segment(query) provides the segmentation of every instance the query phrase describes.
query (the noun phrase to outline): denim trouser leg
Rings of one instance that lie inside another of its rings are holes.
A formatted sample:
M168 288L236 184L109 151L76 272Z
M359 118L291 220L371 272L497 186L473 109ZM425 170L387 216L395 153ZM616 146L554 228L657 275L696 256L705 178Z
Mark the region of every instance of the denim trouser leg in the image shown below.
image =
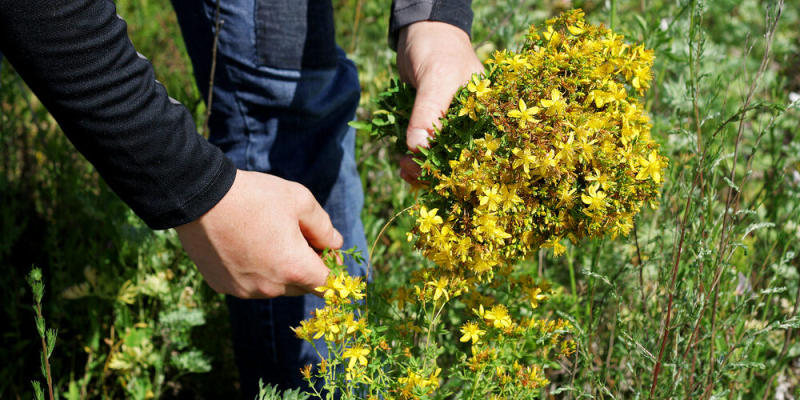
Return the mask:
M325 27L332 26L332 14L315 0L315 5L304 4L303 0L221 0L221 14L224 24L220 33L210 124L211 134L210 141L224 150L240 169L266 172L300 183L309 188L331 217L333 224L344 236L344 249L356 246L364 252L367 248L360 214L363 203L363 193L354 158L355 132L346 125L354 116L360 92L355 66L333 42ZM269 300L244 300L228 296L228 304L233 331L233 343L240 374L243 398L252 399L256 395L259 379L279 385L282 389L305 386L299 371L303 365L319 362L318 351L324 356L327 352L323 341L316 342L316 350L309 344L297 339L289 328L296 326L314 310L324 306L324 301L312 295L300 297L286 297ZM215 0L173 0L188 50L194 66L196 79L203 95L207 95L213 40ZM298 7L306 11L307 22L290 20L282 27L268 26L279 17L297 15ZM351 274L365 275L366 269L346 260ZM297 29L296 34L309 44L305 44L285 28L306 23L309 29ZM273 43L280 52L277 56L268 52ZM269 13L273 6L279 9L274 15ZM280 48L287 43L294 44L292 48Z

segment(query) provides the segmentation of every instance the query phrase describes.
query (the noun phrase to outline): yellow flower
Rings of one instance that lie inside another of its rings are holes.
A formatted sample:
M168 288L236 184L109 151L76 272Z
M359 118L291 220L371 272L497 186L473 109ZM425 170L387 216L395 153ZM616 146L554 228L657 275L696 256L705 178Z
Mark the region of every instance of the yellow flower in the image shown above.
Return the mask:
M519 109L515 109L508 112L508 116L519 119L519 126L521 129L525 127L528 122L535 123L540 121L533 118L533 117L540 109L537 107L528 108L524 100L520 99L519 105Z
M541 288L543 287L535 286L525 289L525 297L530 300L531 306L534 309L538 307L540 302L548 300L548 297Z
M584 194L581 195L581 199L585 204L589 205L589 210L595 210L602 211L607 205L606 194L602 191L598 191L600 185L596 184L590 187L587 191L588 195Z
M559 151L557 155L556 154L556 159L563 160L566 167L570 167L574 164L575 152L576 149L574 145L574 134L571 132L567 140L568 141L563 142L559 140L554 143L554 145Z
M460 339L461 342L466 342L472 340L473 344L477 343L481 339L479 338L486 333L485 330L481 330L478 325L474 322L468 322L461 327L460 330L463 335Z
M404 286L400 286L396 291L396 293L392 300L397 303L399 310L403 311L405 304L414 304L415 300L413 296L413 291L405 288Z
M551 89L550 99L545 99L541 100L541 105L545 108L547 108L547 115L559 115L563 114L566 108L566 103L562 96L561 92L557 89Z
M464 105L460 110L458 114L459 118L461 116L468 115L473 120L477 121L476 108L475 97L470 96L467 101Z
M558 44L560 37L559 33L554 31L552 27L553 26L547 26L547 31L543 33L544 38L548 40L549 41L548 45L553 45Z
M549 174L550 170L556 168L558 165L558 161L556 160L554 150L550 150L541 160L540 166L539 170L540 170L539 174L544 175Z
M520 72L526 69L532 68L532 65L528 61L527 57L523 55L516 55L507 62L515 71Z
M436 215L439 210L435 208L428 211L426 207L422 206L420 210L420 218L417 219L417 224L421 232L426 233L435 228L443 223L442 218Z
M579 141L578 146L580 153L586 163L588 163L594 160L594 146L597 141L593 140L589 141L587 135L582 135L584 136L579 136Z
M485 63L488 64L492 64L501 65L507 63L508 51L504 49L505 50L499 51L501 50L497 50L493 53L493 57L486 60Z
M449 281L446 277L442 277L437 280L428 283L434 288L434 295L433 297L434 301L437 301L443 294L448 301L450 299L448 291L449 287Z
M589 104L594 100L595 105L598 109L603 107L604 105L612 102L614 98L613 94L600 90L592 90L589 94L586 99Z
M459 239L456 245L455 249L455 253L456 257L460 256L462 262L466 262L468 257L470 254L470 250L473 246L472 240L469 237L465 236Z
M524 171L526 175L530 173L531 166L537 163L536 157L531 154L530 149L523 150L518 148L513 148L512 153L517 157L512 164L512 168L516 169L522 166Z
M356 344L356 345L345 350L342 356L345 358L349 359L348 368L352 369L357 361L361 366L366 366L368 362L366 356L369 355L370 351L369 347L366 347L362 344Z
M652 151L646 160L642 157L639 158L639 163L642 167L636 177L637 180L645 180L652 176L653 180L657 184L661 182L661 170L664 166L659 158L658 154L654 151Z
M365 296L362 291L364 287L360 277L352 277L344 273L341 273L337 275L332 274L327 277L326 285L316 288L319 292L324 292L324 298L329 299L336 295L341 299L345 299L349 297L359 300Z
M543 248L553 248L554 256L558 257L566 251L566 247L560 243L561 238L555 236L540 246Z
M577 188L566 185L563 185L558 192L559 203L557 203L556 208L561 207L562 205L568 208L572 207L574 200L574 196L577 190Z
M634 77L631 83L636 89L646 88L649 87L649 82L652 78L651 79L651 74L649 68L644 67L636 69L634 73Z
M499 138L494 138L494 136L488 133L483 137L485 138L477 139L474 141L477 146L486 150L486 155L489 156L499 148L502 142Z
M561 349L560 354L564 356L568 356L572 354L576 351L576 342L573 340L569 340L561 343Z
M581 35L584 31L584 22L582 21L577 21L575 25L566 27L569 31L569 32L576 36Z
M480 196L480 205L485 206L490 212L497 210L499 202L500 203L504 197L498 193L499 185L495 184L490 188L485 187L481 190L483 190L484 196Z
M586 181L593 182L600 185L603 190L608 190L613 184L609 176L599 171L595 167L594 171L594 175L590 175L586 177Z
M512 321L507 308L503 305L495 305L491 310L486 312L483 316L488 321L496 328L503 329L508 328L512 325Z
M614 225L611 229L612 238L616 238L620 232L625 236L627 236L633 227L632 219L628 215L627 217L623 217L617 220Z
M507 211L511 209L519 204L524 204L523 200L516 193L516 189L515 185L503 185L501 189L501 193L503 200L503 211Z
M477 74L473 74L471 81L468 83L467 87L469 91L475 93L477 98L480 99L492 92L491 91L490 86L491 82L487 79L480 80Z

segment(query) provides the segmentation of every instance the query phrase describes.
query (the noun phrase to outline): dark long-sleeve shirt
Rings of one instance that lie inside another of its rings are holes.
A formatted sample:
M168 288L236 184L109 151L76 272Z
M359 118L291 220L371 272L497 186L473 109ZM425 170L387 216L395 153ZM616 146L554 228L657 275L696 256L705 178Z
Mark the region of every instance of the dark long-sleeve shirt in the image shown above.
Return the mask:
M57 121L72 143L94 166L107 183L152 229L164 229L191 222L206 213L227 193L235 178L236 168L222 152L199 135L187 109L168 96L165 88L156 81L152 67L145 57L137 53L127 35L126 23L117 15L112 0L0 0L0 50ZM407 24L420 20L433 19L452 23L469 32L469 23L465 24L465 15L471 17L468 0L433 0L414 2L398 0L393 4L392 33Z
M473 14L471 8L471 0L393 0L389 31L389 44L392 49L396 51L399 30L403 27L415 22L426 20L445 22L460 28L471 35L471 27L473 18Z

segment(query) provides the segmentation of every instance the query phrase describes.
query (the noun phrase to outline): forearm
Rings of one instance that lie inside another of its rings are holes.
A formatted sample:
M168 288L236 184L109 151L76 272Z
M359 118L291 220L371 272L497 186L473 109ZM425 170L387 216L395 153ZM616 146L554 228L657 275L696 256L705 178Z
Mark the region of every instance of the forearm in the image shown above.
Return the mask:
M186 108L169 98L164 87L157 83L150 63L136 52L127 36L126 23L117 16L114 4L109 0L54 0L50 1L0 0L0 50L59 123L65 133L80 152L91 162L113 190L151 227L159 229L172 227L193 221L210 209L227 193L235 176L235 167L220 151L197 134L191 116Z

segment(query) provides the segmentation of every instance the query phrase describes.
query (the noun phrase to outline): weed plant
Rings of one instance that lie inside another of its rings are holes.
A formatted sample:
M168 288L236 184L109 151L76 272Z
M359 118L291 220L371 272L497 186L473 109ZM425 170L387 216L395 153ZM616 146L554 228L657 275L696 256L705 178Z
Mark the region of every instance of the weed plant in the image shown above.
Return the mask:
M571 8L583 8L590 23L604 25L654 51L653 81L642 102L652 125L651 136L671 162L664 174L659 208L639 213L628 237L587 239L576 245L564 242L564 254L556 259L549 250L536 252L517 272L553 284L549 300L537 307L539 317L569 321L577 352L542 363L548 383L531 396L550 398L797 398L800 381L797 306L800 289L800 151L800 110L790 102L800 93L800 4L796 1L725 0L710 2L694 0L620 2L475 0L473 42L481 60L501 49L516 50L528 28ZM0 398L35 398L30 380L46 381L40 366L41 339L37 331L25 274L33 264L42 269L45 286L42 314L58 333L58 342L49 360L56 395L67 399L175 397L217 398L233 395L234 372L223 301L205 285L183 252L173 232L150 232L117 198L72 147L34 96L26 89L9 64L3 61L0 85L0 261L7 271L0 280L4 322L0 350ZM367 198L363 215L369 242L378 238L370 259L376 291L399 295L414 272L433 266L406 239L417 219L399 212L414 204L417 196L398 178L394 145L358 133L357 157ZM194 114L200 127L205 113L173 14L166 0L117 1L137 49L155 63L157 78ZM396 73L386 41L388 3L363 0L336 0L338 41L359 66L363 91L359 119L372 119L376 99ZM463 347L461 331L432 333L433 342ZM458 392L442 379L432 398Z

